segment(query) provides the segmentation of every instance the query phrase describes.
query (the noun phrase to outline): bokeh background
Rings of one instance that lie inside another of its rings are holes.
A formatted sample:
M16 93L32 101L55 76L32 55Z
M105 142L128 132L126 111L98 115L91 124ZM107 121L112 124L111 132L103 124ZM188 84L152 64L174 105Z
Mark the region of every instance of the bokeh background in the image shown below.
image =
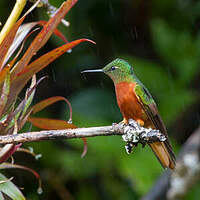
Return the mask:
M80 75L81 70L101 68L115 58L123 58L130 62L139 78L147 87L156 101L161 115L168 129L174 150L177 154L182 145L200 124L200 105L199 97L200 87L199 83L200 79L200 37L199 33L200 17L200 2L195 0L167 0L163 1L153 0L108 0L102 0L88 1L80 0L65 18L71 25L67 28L62 25L58 27L70 41L81 38L88 38L93 40L98 44L94 45L87 43L81 44L70 53L65 54L40 73L38 77L48 75L48 79L42 82L37 89L35 103L52 96L64 96L71 102L73 109L73 123L79 127L102 126L121 121L122 117L116 103L114 88L111 80L103 74L92 74ZM157 179L164 171L149 148L137 147L131 155L127 155L124 148L124 143L119 136L88 138L88 153L84 158L80 158L83 146L82 141L78 139L73 140L41 142L26 144L25 147L33 146L35 153L42 153L42 158L36 162L31 156L21 153L16 153L15 158L17 162L35 169L41 174L44 191L42 195L37 195L37 182L31 174L18 170L8 170L4 173L15 176L14 182L23 189L23 193L30 199L36 200L41 199L59 199L63 200L70 199L88 200L97 199L117 199L122 200L139 199L148 192ZM39 116L61 119L68 119L68 108L64 103L60 102L39 113ZM15 1L0 0L1 23L5 21L15 2ZM38 8L27 17L27 21L47 20L48 16L43 8ZM40 52L41 54L62 44L59 38L53 36L46 46ZM190 191L184 199L199 199L200 191L200 181ZM52 4L57 7L61 4L63 0L50 0ZM31 127L28 123L23 131L27 131ZM32 4L27 4L27 8ZM32 130L36 130L33 126Z

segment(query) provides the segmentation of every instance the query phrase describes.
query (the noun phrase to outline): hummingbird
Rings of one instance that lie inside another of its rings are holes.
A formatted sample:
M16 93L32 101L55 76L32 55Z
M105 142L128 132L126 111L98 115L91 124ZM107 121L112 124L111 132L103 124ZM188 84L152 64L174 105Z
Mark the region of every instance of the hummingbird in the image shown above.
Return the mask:
M149 145L155 155L161 164L163 168L168 168L175 169L175 156L173 152L172 147L169 140L166 128L160 116L155 102L148 90L136 76L132 67L128 62L122 59L117 58L108 64L102 69L90 70L86 70L81 73L92 72L102 72L109 76L112 80L114 84L115 88L116 97L118 105L123 116L123 123L128 124L128 119L133 119L142 126L146 128L150 128L159 130L163 134L165 135L166 139L164 142L157 142L149 143Z

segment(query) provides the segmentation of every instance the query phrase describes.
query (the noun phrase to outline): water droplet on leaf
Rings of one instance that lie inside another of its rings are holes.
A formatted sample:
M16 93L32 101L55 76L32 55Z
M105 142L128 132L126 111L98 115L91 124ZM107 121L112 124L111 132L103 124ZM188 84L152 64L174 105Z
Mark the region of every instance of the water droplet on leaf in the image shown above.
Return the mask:
M42 154L37 154L35 157L36 160L39 160L42 156Z
M41 195L43 192L43 191L41 187L40 186L37 190L37 193Z
M71 53L72 51L72 49L67 50L67 53Z
M72 119L69 119L68 122L70 124L72 124Z

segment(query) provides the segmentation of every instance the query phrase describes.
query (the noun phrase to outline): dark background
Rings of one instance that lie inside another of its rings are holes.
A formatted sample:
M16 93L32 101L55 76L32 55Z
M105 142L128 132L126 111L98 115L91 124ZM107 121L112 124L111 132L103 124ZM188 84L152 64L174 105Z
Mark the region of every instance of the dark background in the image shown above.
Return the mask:
M73 123L79 127L102 126L121 121L122 117L117 106L115 96L113 84L111 80L103 74L92 74L80 75L81 70L101 68L111 61L116 58L123 58L130 62L139 78L149 90L157 103L161 115L167 127L174 149L177 154L182 145L198 126L200 121L199 81L200 69L199 63L200 53L200 37L199 32L200 2L193 0L167 0L163 1L153 0L98 0L92 1L80 0L65 18L71 25L67 28L62 25L58 27L70 41L81 38L88 38L93 40L98 44L83 43L73 49L71 54L67 53L43 70L38 76L48 75L49 78L42 82L37 90L35 103L46 98L59 95L67 98L73 105ZM119 136L99 137L88 139L88 152L85 158L80 158L83 145L81 140L40 142L26 145L33 147L35 152L42 154L42 158L37 161L25 154L16 153L15 158L17 162L35 169L40 173L43 180L43 192L41 196L37 195L37 182L32 175L18 170L12 172L16 178L14 180L18 186L24 188L23 193L30 199L122 199L138 199L148 192L155 181L164 171L148 147L142 149L140 145L131 155L127 155L124 149L124 143ZM68 108L64 103L60 102L41 112L39 116L61 119L68 119ZM0 1L1 22L5 21L15 1ZM44 9L38 8L27 17L26 21L35 21L48 18ZM40 50L39 55L62 44L61 40L53 36L46 46ZM199 185L196 185L184 199L198 199L200 194ZM58 7L63 1L51 0L52 4ZM32 4L27 4L27 8Z

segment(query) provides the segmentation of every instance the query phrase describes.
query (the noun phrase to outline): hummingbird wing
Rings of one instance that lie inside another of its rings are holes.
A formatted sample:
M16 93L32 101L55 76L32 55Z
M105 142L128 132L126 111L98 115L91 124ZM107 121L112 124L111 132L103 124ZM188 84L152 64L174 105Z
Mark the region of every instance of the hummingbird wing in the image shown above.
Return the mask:
M157 142L150 144L150 146L163 167L167 167L174 168L175 166L175 156L173 152L172 147L169 140L166 128L159 114L156 104L148 90L147 90L143 84L139 83L138 82L135 86L134 90L136 95L146 114L151 121L155 128L155 129L160 130L160 132L166 136L166 141L162 142ZM166 164L166 159L169 160L168 164Z

